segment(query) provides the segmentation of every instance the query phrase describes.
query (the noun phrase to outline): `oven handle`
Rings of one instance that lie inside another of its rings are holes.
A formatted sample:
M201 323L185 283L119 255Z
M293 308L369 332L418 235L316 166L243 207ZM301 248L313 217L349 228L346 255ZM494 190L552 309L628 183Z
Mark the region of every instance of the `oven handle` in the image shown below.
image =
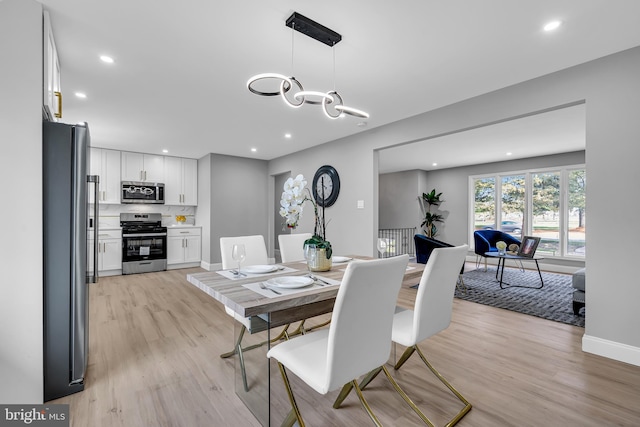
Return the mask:
M124 234L123 232L123 238L126 237L158 237L167 236L167 233L149 233L129 234Z

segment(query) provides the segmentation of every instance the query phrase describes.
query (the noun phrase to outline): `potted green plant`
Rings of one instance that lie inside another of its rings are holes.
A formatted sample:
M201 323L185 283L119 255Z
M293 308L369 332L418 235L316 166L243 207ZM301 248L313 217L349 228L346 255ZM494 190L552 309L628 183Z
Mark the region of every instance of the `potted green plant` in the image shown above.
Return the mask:
M432 213L432 208L440 205L442 201L440 198L443 193L436 193L435 188L431 192L422 194L423 207L425 211L425 216L423 221L421 224L427 237L434 238L437 234L438 230L435 223L440 222L444 222L444 217L442 214L438 214L435 209Z
M317 253L314 265L308 265L312 271L327 271L331 269L332 265L332 250L331 243L326 240L326 225L324 213L324 206L319 211L317 204L314 200L309 189L307 187L307 182L301 173L294 178L290 178L285 182L281 199L281 207L279 213L285 219L287 227L292 228L297 227L299 219L303 211L303 205L307 200L313 205L315 218L315 223L313 236L309 239L305 241L305 245L311 244L315 245Z

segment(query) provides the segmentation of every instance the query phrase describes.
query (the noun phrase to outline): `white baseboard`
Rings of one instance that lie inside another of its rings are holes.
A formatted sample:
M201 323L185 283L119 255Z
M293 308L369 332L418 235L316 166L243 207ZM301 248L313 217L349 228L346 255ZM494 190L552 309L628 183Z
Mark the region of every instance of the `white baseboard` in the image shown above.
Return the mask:
M638 366L640 366L640 348L631 346L624 344L591 336L584 334L582 341L582 347L583 351L601 356L623 362Z
M167 270L180 269L194 267L199 267L201 263L197 262L191 262L191 263L171 264L167 266Z
M219 270L222 268L222 264L220 263L209 263L201 260L200 267L208 271L212 271Z

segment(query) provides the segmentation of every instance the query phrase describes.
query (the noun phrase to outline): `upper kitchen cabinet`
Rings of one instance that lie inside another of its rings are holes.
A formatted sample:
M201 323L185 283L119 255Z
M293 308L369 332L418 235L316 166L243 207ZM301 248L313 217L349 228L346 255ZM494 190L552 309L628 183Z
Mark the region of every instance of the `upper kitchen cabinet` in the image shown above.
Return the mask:
M138 181L147 182L164 183L164 156L129 152L121 152L121 177L122 181Z
M99 202L103 203L120 204L121 174L120 168L121 162L120 151L105 149L90 147L90 171L91 175L99 175Z
M172 157L165 157L165 204L170 205L182 205L197 206L197 160L191 159Z
M56 47L50 20L49 13L45 11L43 13L43 115L46 120L55 121L62 117L62 94L61 89L60 66Z

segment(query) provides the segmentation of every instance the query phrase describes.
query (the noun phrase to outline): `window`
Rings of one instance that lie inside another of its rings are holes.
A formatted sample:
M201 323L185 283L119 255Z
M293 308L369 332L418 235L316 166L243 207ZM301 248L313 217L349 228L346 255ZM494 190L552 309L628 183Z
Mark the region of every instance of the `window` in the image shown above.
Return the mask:
M586 171L582 166L548 170L532 170L520 172L471 177L473 213L471 230L486 229L498 229L521 239L525 234L541 238L537 253L549 257L584 257L586 245L585 233L586 215L585 205L586 185Z

